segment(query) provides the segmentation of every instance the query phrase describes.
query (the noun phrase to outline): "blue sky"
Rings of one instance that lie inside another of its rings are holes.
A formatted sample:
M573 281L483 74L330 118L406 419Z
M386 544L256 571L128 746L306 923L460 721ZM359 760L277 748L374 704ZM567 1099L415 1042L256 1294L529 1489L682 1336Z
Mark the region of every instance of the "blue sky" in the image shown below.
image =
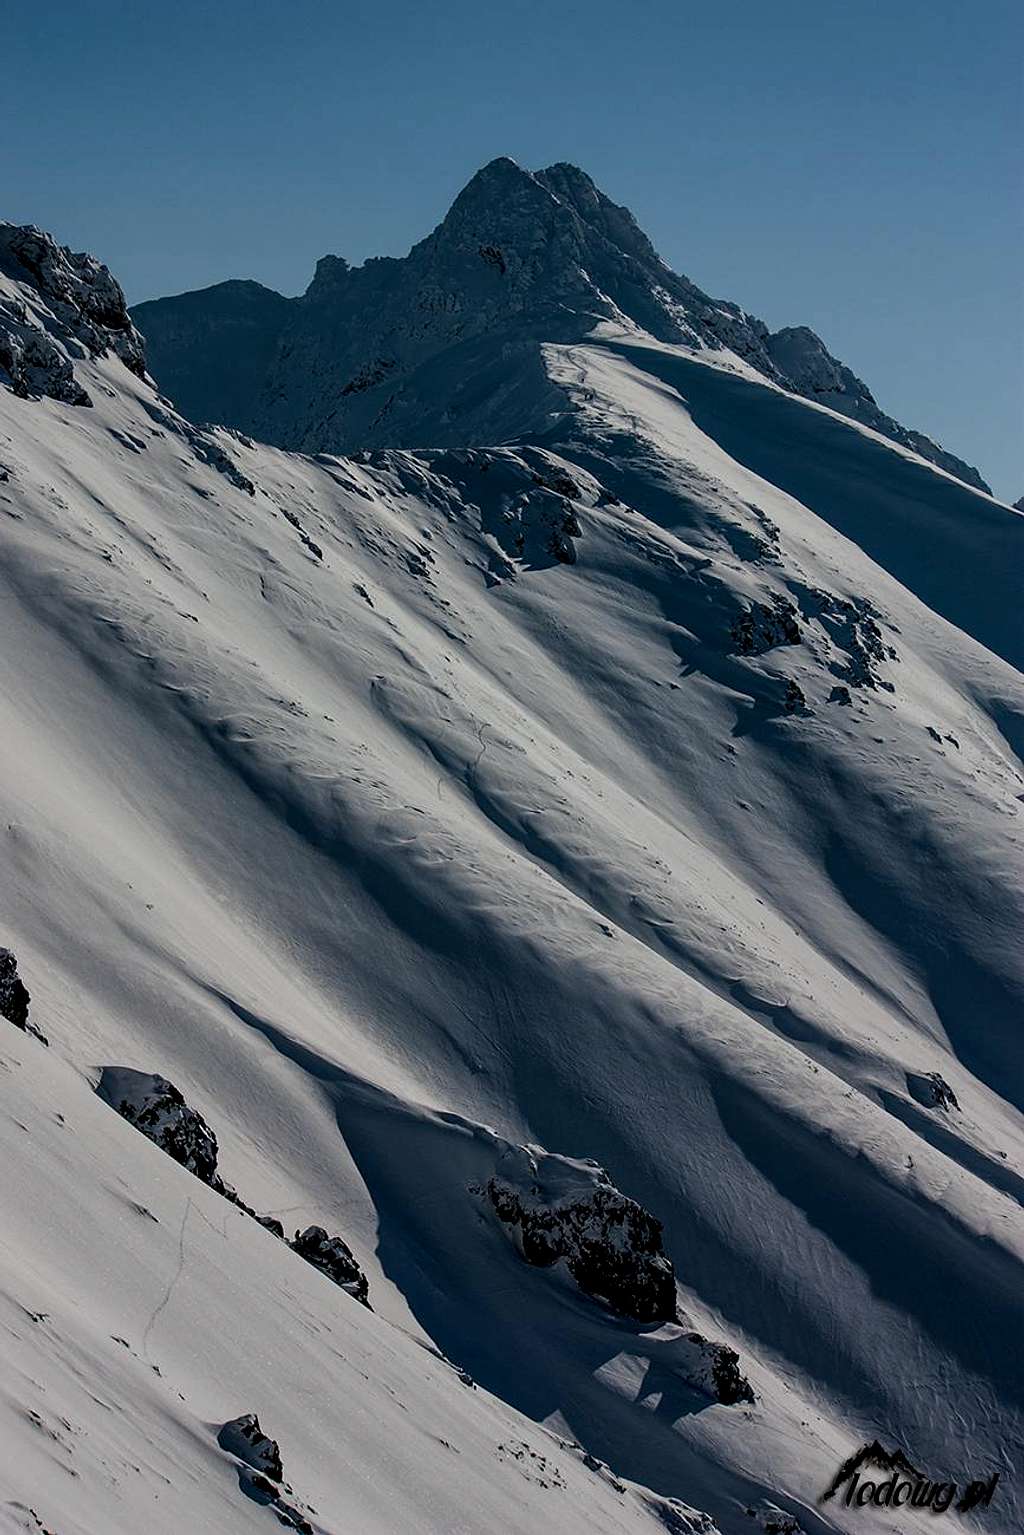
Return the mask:
M505 152L531 168L567 158L583 166L613 199L629 204L667 261L712 292L736 300L774 326L808 323L868 382L884 408L976 463L1002 496L1024 495L1022 84L1024 9L1017 0L713 0L636 0L493 4L438 0L433 4L177 0L175 5L56 0L8 12L3 28L4 86L0 99L0 216L42 224L66 243L98 253L118 273L132 301L246 275L293 294L306 286L319 255L400 254L438 222L458 189L484 161Z

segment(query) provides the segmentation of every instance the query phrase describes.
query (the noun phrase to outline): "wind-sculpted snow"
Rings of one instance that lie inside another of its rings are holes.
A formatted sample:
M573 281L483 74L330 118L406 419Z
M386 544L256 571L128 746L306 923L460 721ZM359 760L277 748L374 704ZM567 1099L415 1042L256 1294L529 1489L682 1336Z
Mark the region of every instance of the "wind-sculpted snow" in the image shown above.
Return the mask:
M1014 583L1024 519L852 420L606 319L586 341L545 341L542 362L483 333L466 345L504 377L506 421L544 420L543 438L312 458L185 422L114 354L73 357L93 409L0 389L0 683L4 933L50 1046L2 1028L4 1232L0 1498L65 1531L246 1530L275 1516L244 1495L218 1428L252 1412L273 1436L315 1529L536 1531L753 1530L766 1510L820 1535L846 1517L817 1502L843 1462L872 1437L960 1480L1020 1456L1022 1392L1017 1361L1024 1183L1020 832L1024 787L1024 701ZM681 1320L638 1322L521 1258L481 1190L522 1145L605 1168L616 1191L660 1222ZM289 1231L340 1232L374 1295L372 1314L101 1104L89 1088L106 1060L154 1066L217 1132L219 1175ZM753 1398L724 1402L694 1375L733 1355ZM994 1535L1020 1528L1020 1489L1006 1476L983 1520ZM548 512L575 521L573 564L551 551ZM800 633L765 647L763 616L784 613ZM935 1528L932 1515L909 1513L904 1534ZM893 1527L864 1508L857 1529ZM503 275L478 255L482 283Z

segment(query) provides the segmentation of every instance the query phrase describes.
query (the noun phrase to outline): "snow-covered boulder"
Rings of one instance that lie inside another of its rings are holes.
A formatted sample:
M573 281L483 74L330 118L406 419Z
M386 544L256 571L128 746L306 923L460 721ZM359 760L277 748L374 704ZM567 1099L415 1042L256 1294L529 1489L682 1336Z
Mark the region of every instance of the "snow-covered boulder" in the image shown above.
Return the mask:
M224 1424L218 1434L218 1442L222 1449L235 1456L249 1466L278 1482L283 1480L283 1466L278 1443L263 1432L256 1414L246 1414Z
M537 1147L509 1147L485 1192L499 1220L510 1232L523 1258L530 1264L547 1268L562 1260L581 1290L624 1314L646 1322L676 1318L675 1278L672 1263L662 1250L662 1222L616 1188L606 1172L595 1163L548 1153Z
M291 1501L295 1496L292 1488L284 1479L284 1468L278 1443L264 1432L255 1414L246 1414L223 1424L216 1437L220 1448L235 1459L240 1485L246 1496L257 1504L272 1509L280 1525L304 1535L314 1535L314 1527L306 1515L306 1506L299 1500Z
M246 1412L243 1417L232 1418L216 1436L216 1442L231 1455L235 1455L255 1471L259 1471L279 1482L284 1475L278 1441L274 1440L259 1427L259 1419L254 1412Z
M797 1519L772 1503L766 1501L758 1506L748 1506L746 1510L747 1517L753 1521L752 1530L764 1535L804 1535L802 1527Z
M105 1067L97 1089L100 1096L127 1120L175 1160L203 1181L223 1192L223 1187L216 1173L218 1146L215 1134L198 1111L188 1106L179 1090L167 1078L127 1068Z
M369 1308L368 1281L347 1244L339 1237L330 1235L321 1227L312 1225L297 1233L289 1244L295 1252L324 1273L336 1284Z

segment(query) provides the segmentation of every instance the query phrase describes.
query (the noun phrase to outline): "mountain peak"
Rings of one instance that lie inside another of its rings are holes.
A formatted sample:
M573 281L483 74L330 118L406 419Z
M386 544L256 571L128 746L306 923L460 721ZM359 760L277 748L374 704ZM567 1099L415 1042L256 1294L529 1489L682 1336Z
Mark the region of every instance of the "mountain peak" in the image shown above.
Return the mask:
M336 452L376 446L480 444L494 428L493 406L500 405L502 431L518 436L549 408L547 389L514 391L494 348L529 348L536 364L538 345L583 341L600 320L671 346L737 360L776 384L859 421L981 489L987 489L977 471L882 413L865 384L803 326L776 333L732 302L714 299L665 263L628 208L611 201L580 166L562 160L532 173L505 154L482 165L459 192L442 221L403 258L374 258L353 269L340 257L322 257L306 295L268 313L260 335L212 301L201 325L182 326L164 303L139 306L135 312L148 336L153 367L186 413L214 417L285 447ZM452 369L440 365L443 355L476 339L478 382L470 384L463 355ZM211 360L215 375L230 380L230 398L211 398Z
M550 213L555 201L534 175L506 155L490 160L476 172L457 195L438 229L444 230L459 226L466 217L483 215L493 220L505 220L510 214L532 209L539 213Z

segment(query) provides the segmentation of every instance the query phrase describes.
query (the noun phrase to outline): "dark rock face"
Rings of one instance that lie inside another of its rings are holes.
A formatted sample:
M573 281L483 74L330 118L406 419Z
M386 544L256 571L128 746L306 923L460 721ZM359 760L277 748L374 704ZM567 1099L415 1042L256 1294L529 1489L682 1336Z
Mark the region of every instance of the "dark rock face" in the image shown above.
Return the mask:
M161 388L194 422L221 422L248 432L257 426L251 407L252 380L266 375L274 359L279 339L293 302L253 281L230 281L188 294L156 300L141 306L140 325L146 335L148 363Z
M801 687L792 679L788 679L784 697L784 709L787 714L803 714L807 712L806 697Z
M674 1268L662 1249L661 1222L614 1187L604 1170L550 1156L544 1159L543 1173L557 1162L570 1172L568 1179L557 1178L564 1168L551 1169L562 1186L494 1177L487 1183L485 1192L500 1221L510 1229L526 1262L547 1268L562 1259L581 1290L623 1314L644 1322L674 1320L677 1313ZM571 1174L585 1167L583 1178Z
M945 1111L952 1109L959 1110L960 1106L952 1088L939 1073L918 1074L910 1073L907 1079L909 1089L914 1098L925 1107L941 1109Z
M699 1386L715 1399L725 1405L754 1402L755 1396L751 1385L739 1368L739 1357L736 1351L723 1344L711 1341L694 1331L686 1335L687 1341L697 1348L700 1358L699 1367L690 1374L691 1383Z
M47 1037L29 1021L30 993L18 973L16 957L9 949L0 947L0 1016L25 1032L31 1034L43 1044L48 1045Z
M852 706L852 698L848 687L844 685L835 685L831 690L829 697L829 702L847 706Z
M347 1244L339 1237L332 1237L320 1226L311 1226L296 1233L290 1245L295 1252L324 1273L336 1284L369 1308L368 1282Z
M74 377L73 356L97 357L112 351L138 378L145 375L145 346L129 315L120 286L106 267L87 254L75 254L38 228L0 222L0 272L35 292L42 304L31 311L26 303L0 297L0 364L14 393L24 398L44 395L74 405L91 405L90 397Z
M786 599L775 593L768 604L756 603L732 623L730 634L740 655L760 655L777 646L799 644L801 640L797 609Z
M283 1478L283 1467L278 1443L264 1433L255 1414L247 1414L224 1424L218 1434L218 1444L229 1453L235 1455L249 1466L279 1483Z
M0 369L7 374L12 392L21 399L48 397L75 406L90 406L92 402L87 392L76 380L71 361L47 332L32 321L23 305L0 300Z
M218 1187L220 1182L216 1174L218 1151L216 1136L199 1112L189 1107L178 1089L168 1079L124 1068L105 1068L98 1091L120 1114L175 1160L208 1185Z
M267 1215L263 1215L253 1212L254 1219L272 1234L283 1241L284 1237L284 1228L281 1222L275 1218Z
M19 1028L25 1029L27 1025L30 999L30 994L18 974L15 955L8 949L0 947L0 1015Z

